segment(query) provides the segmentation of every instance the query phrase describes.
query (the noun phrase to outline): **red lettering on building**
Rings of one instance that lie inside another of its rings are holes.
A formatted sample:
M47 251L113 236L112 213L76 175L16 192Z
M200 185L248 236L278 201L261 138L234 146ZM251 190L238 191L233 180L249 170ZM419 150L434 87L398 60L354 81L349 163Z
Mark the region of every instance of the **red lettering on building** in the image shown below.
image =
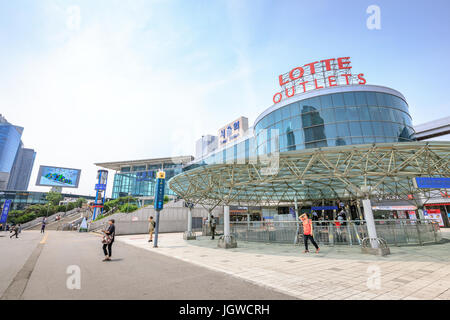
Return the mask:
M329 84L330 88L332 86L337 86L337 85L336 81L335 76L329 76L328 79Z
M364 75L365 74L361 73L359 74L358 74L359 84L362 85L366 84L366 78L365 80Z
M278 92L279 93L276 93L273 97L273 101L275 104L281 101L282 99L282 94ZM276 99L276 97L279 97L279 99Z
M350 84L349 81L349 77L353 76L351 75L353 74L343 74L340 76L344 76L346 79L346 84L349 85Z
M289 73L283 75L279 75L279 84L284 90L275 94L273 97L273 102L276 103L280 102L285 97L291 97L298 93L302 93L301 88L303 88L303 92L310 90L320 89L328 87L332 87L340 85L344 85L344 77L345 79L345 85L357 84L362 85L366 84L366 80L363 73L357 74L352 74L350 57L341 57L335 58L326 59L305 64L301 67L292 68ZM292 86L288 88L284 87L292 81ZM299 79L309 79L300 83Z
M324 87L322 86L318 86L317 79L314 79L315 85L315 89L319 89Z
M319 62L317 61L310 63L304 65L307 66L310 68L310 74L313 75L315 74L315 64Z
M350 59L350 57L342 57L337 59L338 63L338 68L341 69L351 69L350 65L349 67L350 61L343 61L346 60Z
M333 58L329 59L321 60L321 62L325 63L326 71L330 71L331 69L331 61L333 61L336 59Z
M293 69L292 69L289 74L289 78L292 80L296 80L302 77L303 77L304 73L304 69L301 67L297 67ZM296 76L294 76L294 73L297 69L299 72L300 73Z
M291 87L292 91L292 92L289 96L289 92L288 88L285 89L285 93L286 97L291 97L295 95L295 86L293 86Z

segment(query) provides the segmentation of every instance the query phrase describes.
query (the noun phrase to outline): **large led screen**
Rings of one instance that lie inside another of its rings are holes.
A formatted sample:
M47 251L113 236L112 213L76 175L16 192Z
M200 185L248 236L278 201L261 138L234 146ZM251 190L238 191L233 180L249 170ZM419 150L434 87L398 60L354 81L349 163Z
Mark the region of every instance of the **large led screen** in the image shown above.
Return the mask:
M37 179L36 186L50 186L76 188L78 187L81 171L80 169L67 168L46 166L40 166Z

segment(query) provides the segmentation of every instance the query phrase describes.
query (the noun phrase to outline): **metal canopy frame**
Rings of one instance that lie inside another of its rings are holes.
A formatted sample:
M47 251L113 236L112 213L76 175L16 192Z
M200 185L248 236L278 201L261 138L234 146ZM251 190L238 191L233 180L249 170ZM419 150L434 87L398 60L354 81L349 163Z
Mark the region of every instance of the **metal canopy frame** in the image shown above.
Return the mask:
M252 159L242 162L206 165L179 174L169 180L169 187L178 195L187 201L211 208L221 205L243 205L278 206L284 203L292 204L296 199L300 202L326 200L340 201L345 200L357 200L363 198L401 200L408 200L418 203L419 199L427 199L434 195L436 190L416 189L412 179L418 176L441 177L450 177L450 142L402 142L367 145L355 145L291 151L277 154L278 168L271 174L267 174L267 162Z

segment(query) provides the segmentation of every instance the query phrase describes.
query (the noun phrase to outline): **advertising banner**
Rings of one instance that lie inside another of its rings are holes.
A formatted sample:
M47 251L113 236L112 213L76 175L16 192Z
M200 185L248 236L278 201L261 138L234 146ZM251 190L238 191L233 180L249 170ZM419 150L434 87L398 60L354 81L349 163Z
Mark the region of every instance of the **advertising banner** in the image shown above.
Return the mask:
M440 209L428 209L424 211L424 217L435 221L438 222L440 227L444 227L444 223L442 217Z
M3 206L1 217L0 219L0 223L2 224L6 223L10 208L10 206L12 202L12 200L5 200L5 202Z
M154 206L155 210L163 210L164 198L165 176L165 172L158 172L155 187L155 191Z
M45 166L40 166L37 179L36 185L39 186L62 187L78 188L81 170L79 169L68 168Z

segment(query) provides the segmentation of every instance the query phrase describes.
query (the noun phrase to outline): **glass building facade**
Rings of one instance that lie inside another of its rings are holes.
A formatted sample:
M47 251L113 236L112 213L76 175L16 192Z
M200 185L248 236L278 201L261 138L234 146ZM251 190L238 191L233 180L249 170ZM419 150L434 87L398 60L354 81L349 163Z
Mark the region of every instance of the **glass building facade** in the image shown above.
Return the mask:
M302 94L294 96L291 101L279 107L274 105L259 116L253 127L253 131L236 143L213 152L202 159L197 160L185 167L184 171L203 165L227 163L244 163L253 157L259 156L275 152L283 152L313 148L362 144L404 142L416 140L408 105L401 94L394 90L383 87L367 85L362 85L355 89L347 88L345 93L341 87L325 91L320 90L314 91L309 96L302 99Z
M36 153L31 149L24 149L21 139L24 128L10 124L0 113L0 190L27 190Z
M0 123L0 172L10 172L14 163L15 158L20 146L21 142L21 129L8 123Z
M143 168L124 167L121 171L115 174L112 194L112 198L117 199L115 198L131 195L135 197L154 197L154 192L156 180L156 174L161 167L150 169L152 168L146 169L144 165ZM181 165L173 165L172 167L164 166L164 170L166 174L166 181L177 174L182 172ZM166 186L165 193L167 195L171 195L175 196L176 194Z
M47 192L15 191L0 191L0 202L3 206L5 200L12 200L11 206L11 210L21 210L26 208L27 206L35 204L46 204L49 202L46 200ZM69 194L62 193L63 198L84 198L87 200L95 200L95 197L91 196L85 196L81 195Z
M151 200L154 196L157 172L161 170L165 171L165 181L182 172L183 165L193 161L194 157L190 156L178 156L174 157L170 157L141 160L121 161L100 163L95 164L100 167L116 171L113 179L112 198L115 199L130 195L134 197L149 198L143 200ZM165 195L172 196L177 196L174 192L168 188L166 183L165 191Z
M335 93L323 95L291 103L276 110L261 118L254 128L257 141L258 150L272 138L270 134L266 133L263 129L278 129L279 137L279 152L311 148L360 144L411 141L415 140L413 127L407 104L402 98L387 93L364 91L353 92Z

